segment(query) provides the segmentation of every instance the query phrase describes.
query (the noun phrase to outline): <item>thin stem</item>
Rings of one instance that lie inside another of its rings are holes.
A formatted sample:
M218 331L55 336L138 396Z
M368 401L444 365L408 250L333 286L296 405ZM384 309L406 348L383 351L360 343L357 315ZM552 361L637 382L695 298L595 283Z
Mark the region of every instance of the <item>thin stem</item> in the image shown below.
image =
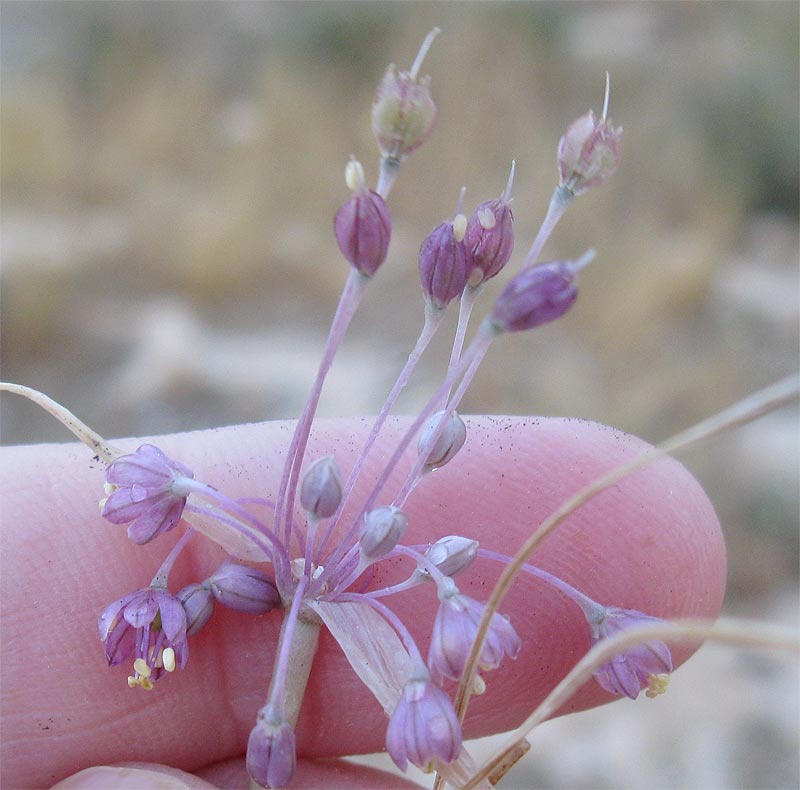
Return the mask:
M331 366L335 354L342 341L347 328L362 298L368 279L355 269L351 269L340 299L328 336L317 375L301 416L298 421L285 463L278 493L275 530L283 539L285 546L289 549L291 537L291 521L298 478L313 419L319 400L325 378ZM291 583L282 572L279 583L284 589Z
M557 186L554 191L544 220L531 247L528 252L523 264L523 268L528 268L536 263L547 241L561 218L574 199L574 195L564 188Z
M783 627L754 622L732 620L728 621L683 620L670 623L647 624L635 627L603 640L594 645L519 727L509 736L500 748L497 755L485 763L466 785L466 789L473 788L483 779L493 772L495 766L502 763L507 755L518 749L525 738L536 726L548 718L559 708L588 680L599 666L631 647L655 640L690 642L705 640L739 646L758 647L768 649L787 649L800 653L800 644L794 631Z
M341 503L328 525L319 547L319 556L321 556L336 526L358 480L367 457L379 435L391 410L400 394L407 384L421 357L441 324L443 311L426 309L424 324L416 343L374 423L371 431L352 470L349 475L345 485Z
M482 283L474 287L467 285L462 293L459 308L459 316L448 368L448 374L452 371L458 363L462 352L466 333L473 308L478 297L482 289ZM449 392L448 395L444 400L446 401L449 396Z
M289 567L289 556L286 548L275 533L260 520L251 514L235 500L231 499L217 489L195 480L187 478L181 478L181 484L186 491L209 499L232 513L248 522L269 541L272 546L277 552L280 559ZM274 564L275 558L273 551L269 551L270 557Z
M573 512L602 491L636 471L669 454L680 451L729 429L746 423L797 398L800 393L800 376L794 375L746 398L734 405L674 436L658 446L649 448L630 461L615 468L588 485L567 500L543 522L527 539L501 574L485 607L479 628L457 689L455 705L459 717L463 721L469 700L479 657L493 616L528 558L541 542Z
M486 353L492 340L497 336L497 331L487 322L482 325L481 329L472 346L475 350L469 359L465 358L466 366L466 371L454 395L449 401L435 430L419 453L417 459L404 484L393 501L395 507L402 508L422 475L431 448L435 445L465 393ZM446 381L452 378L449 374Z
M412 80L416 80L422 63L434 40L442 30L435 26L428 34L421 45L410 70L409 75Z
M195 530L190 527L175 544L164 560L150 583L150 587L162 587L166 588L168 580L168 576L176 560L194 534Z
M553 586L570 598L582 611L590 622L606 611L606 608L558 577L538 567L525 562L520 568L525 572L540 579ZM508 564L513 560L511 556L483 548L479 548L477 553L479 557Z
M70 411L40 391L25 386L12 383L0 382L0 391L5 391L22 396L35 403L53 416L84 444L107 463L124 454L80 420Z

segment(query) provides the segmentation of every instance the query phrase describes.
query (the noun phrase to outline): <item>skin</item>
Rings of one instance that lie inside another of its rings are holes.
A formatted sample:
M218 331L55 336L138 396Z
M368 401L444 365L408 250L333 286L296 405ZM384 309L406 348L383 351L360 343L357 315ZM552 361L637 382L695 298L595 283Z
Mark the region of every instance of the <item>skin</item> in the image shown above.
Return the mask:
M148 583L179 533L175 531L141 548L129 543L122 528L101 519L97 503L103 492L104 467L84 446L71 444L4 448L0 454L2 489L2 787L65 787L247 787L242 757L256 711L264 703L281 618L277 612L253 618L218 607L210 623L192 639L188 666L157 683L153 692L127 688L128 667L106 667L96 629L96 616L111 601ZM676 461L664 460L635 474L591 500L547 539L531 560L600 601L666 617L717 615L725 585L725 550L716 514L696 481ZM453 532L478 538L485 547L510 553L559 503L604 472L636 455L646 445L632 437L589 422L557 419L479 417L468 420L468 442L454 461L425 480L409 500L406 544L425 543ZM472 702L464 731L468 738L509 729L519 723L588 648L588 630L579 610L565 596L525 576L502 606L524 641L520 657L485 676L488 692ZM386 718L329 635L323 632L297 728L299 761L294 787L400 787L402 780L330 759L343 755L382 750ZM234 495L275 496L291 423L270 423L163 437L151 441L195 471L195 477ZM331 452L346 471L369 427L366 420L346 419L316 424L308 458ZM437 604L432 584L387 600L413 632L424 655ZM209 575L227 555L204 537L196 537L178 561L169 580L172 591ZM456 580L463 593L485 601L500 568L480 560ZM373 478L400 434L401 423L393 422L374 451L364 477ZM591 681L572 699L566 710L589 708L613 699ZM400 580L413 570L407 561L377 572L374 586ZM88 767L137 762L137 767L83 771ZM126 440L118 445L130 452L141 442ZM675 649L676 664L692 651ZM394 475L389 490L399 487L403 476Z

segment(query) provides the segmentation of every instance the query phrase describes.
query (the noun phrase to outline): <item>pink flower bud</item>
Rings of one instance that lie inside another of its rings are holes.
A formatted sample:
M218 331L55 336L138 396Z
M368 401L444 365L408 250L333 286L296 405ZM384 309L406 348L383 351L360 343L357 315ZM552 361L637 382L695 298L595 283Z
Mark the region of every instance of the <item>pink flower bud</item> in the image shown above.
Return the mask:
M578 195L592 187L602 184L618 167L620 159L620 144L622 133L622 127L614 127L607 115L609 92L609 83L607 74L606 92L602 117L597 121L592 110L575 120L569 127L559 142L557 156L560 175L560 186L573 195Z
M467 223L463 214L458 214L452 222L445 222L436 227L422 243L419 254L419 265L422 289L427 300L436 308L443 309L454 299L460 296L466 285L472 269L471 255L464 241Z
M391 552L404 535L408 522L404 513L396 507L388 506L382 506L367 513L360 531L360 547L362 557L368 560L376 560Z
M305 509L319 518L328 518L334 514L338 508L342 498L342 481L338 467L333 456L324 456L313 462L306 472L300 490L300 502Z
M362 186L355 190L349 199L341 206L334 219L334 227L337 243L343 255L358 271L367 276L373 276L387 256L391 232L391 221L387 205L380 195Z
M425 555L444 575L452 577L469 566L476 557L479 545L478 541L457 535L450 535L442 538L435 542L425 551Z
M466 441L466 427L463 421L457 413L453 412L433 445L429 447L430 440L439 429L440 424L444 415L444 411L440 411L430 417L423 427L418 440L418 453L428 452L424 468L427 473L443 466L453 459Z
M269 723L261 711L255 726L249 736L246 759L246 768L251 778L262 787L271 788L288 788L296 767L296 751L294 729L286 722Z
M207 622L213 613L214 605L214 598L210 590L204 585L193 583L183 588L177 595L178 600L183 604L186 614L187 625L186 632L187 636L191 636L198 632Z
M473 287L497 275L507 263L512 255L514 244L513 215L510 206L510 197L516 162L512 162L507 185L503 193L499 198L483 203L475 210L468 223L464 241L472 256L472 270L469 281Z
M427 140L435 123L437 111L429 91L430 78L417 79L418 71L429 47L439 30L435 28L425 39L410 71L397 73L395 65L390 65L378 88L372 107L372 128L380 151L383 157L399 164Z
M524 269L512 279L497 299L489 320L500 331L522 331L555 320L565 313L575 301L578 292L575 274L595 256L591 250L578 261L558 261L540 264Z
M243 613L256 615L263 614L279 606L281 602L280 596L272 580L260 570L231 562L226 562L206 581L216 600L230 608Z

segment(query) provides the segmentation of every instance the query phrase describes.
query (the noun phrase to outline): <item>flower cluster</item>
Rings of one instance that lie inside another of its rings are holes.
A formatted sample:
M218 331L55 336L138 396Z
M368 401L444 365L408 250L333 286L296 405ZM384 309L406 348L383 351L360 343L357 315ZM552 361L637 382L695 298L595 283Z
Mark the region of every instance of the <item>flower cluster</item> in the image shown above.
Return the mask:
M381 410L354 465L343 475L334 456L307 459L306 447L325 376L365 290L389 256L392 225L387 199L404 162L430 136L437 114L428 79L417 77L424 56L438 30L430 33L408 73L391 66L380 84L372 111L372 126L380 154L380 170L375 189L368 188L363 166L353 158L346 166L346 183L351 193L334 218L334 238L351 268L312 389L288 447L276 499L238 500L199 479L186 467L149 443L111 460L106 473L108 496L101 504L104 518L127 527L131 541L143 545L185 523L186 528L148 586L115 600L98 618L107 663L133 665L128 684L150 690L164 674L186 666L189 655L188 639L208 623L217 604L254 616L285 610L270 690L249 737L246 766L254 782L266 787L286 787L295 769L295 725L321 627L329 629L361 678L387 711L386 748L397 765L447 772L464 754L461 728L447 686L463 676L486 606L460 592L453 578L477 561L508 561L464 535L450 535L417 547L403 544L408 524L406 503L427 476L454 460L468 439L467 427L456 410L483 357L497 336L533 328L562 317L577 300L577 273L594 256L592 251L573 260L538 261L539 251L572 198L603 182L618 165L620 132L607 118L608 92L600 121L590 112L569 126L557 150L560 179L547 217L519 271L509 280L466 348L464 343L473 307L486 282L502 273L513 257L515 233L511 202L514 166L501 196L481 202L470 215L462 213L463 190L453 217L438 224L420 244L418 264L425 309L421 335ZM450 361L442 382L387 459L366 499L353 503L353 490L390 411L449 307L455 300L461 305ZM653 642L618 655L596 672L597 683L615 695L634 697L644 688L654 694L673 667L667 646ZM202 533L226 547L232 556L210 576L171 594L168 585L171 567L202 522ZM641 613L602 606L559 579L529 565L526 569L569 595L586 615L588 640L596 642L649 618ZM425 661L411 632L384 600L423 584L437 593L438 605ZM493 611L477 662L483 672L500 670L523 649L523 641L508 618ZM390 587L369 586L369 570L388 559L409 565L407 579ZM398 490L389 492L387 484L413 445L417 454ZM243 558L270 564L270 573L239 561ZM373 667L393 667L383 675Z

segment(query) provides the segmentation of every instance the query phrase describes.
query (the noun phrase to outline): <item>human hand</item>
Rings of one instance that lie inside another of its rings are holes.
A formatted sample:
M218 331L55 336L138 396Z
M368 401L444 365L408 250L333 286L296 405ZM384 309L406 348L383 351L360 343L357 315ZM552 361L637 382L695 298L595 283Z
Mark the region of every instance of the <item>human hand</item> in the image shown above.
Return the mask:
M152 693L127 688L124 668L106 668L96 628L97 615L110 601L146 584L175 537L138 547L99 515L104 469L80 444L3 448L1 465L4 496L2 538L3 787L43 787L90 766L140 760L177 767L220 787L246 787L247 779L242 757L257 708L264 703L281 619L273 613L255 619L219 608L209 625L192 639L189 666L158 683ZM589 501L547 539L532 560L600 601L666 617L717 615L725 586L725 554L717 519L701 488L679 464L667 459L637 473ZM408 543L427 543L448 533L478 538L485 547L512 554L527 535L569 495L642 450L641 441L601 426L575 420L482 417L469 420L469 439L456 460L421 484L408 504ZM521 579L503 605L524 643L519 658L487 676L487 694L473 699L465 726L467 738L510 729L523 719L589 647L585 620L566 598L536 580ZM298 764L293 787L398 787L405 781L327 758L384 749L386 717L353 672L335 641L323 632L297 728ZM274 495L291 424L268 423L163 437L156 441L170 456L190 466L198 478L234 496ZM316 422L309 456L332 452L346 470L369 427L362 420ZM437 606L427 584L392 599L392 606L425 645ZM225 558L220 547L196 538L174 568L176 586L196 580ZM478 561L458 579L463 592L485 601L499 572L496 565ZM62 787L156 787L141 773L121 784L106 771ZM607 702L612 698L591 680L569 703L571 711ZM400 436L397 423L389 424L374 457ZM676 665L690 652L675 648Z

